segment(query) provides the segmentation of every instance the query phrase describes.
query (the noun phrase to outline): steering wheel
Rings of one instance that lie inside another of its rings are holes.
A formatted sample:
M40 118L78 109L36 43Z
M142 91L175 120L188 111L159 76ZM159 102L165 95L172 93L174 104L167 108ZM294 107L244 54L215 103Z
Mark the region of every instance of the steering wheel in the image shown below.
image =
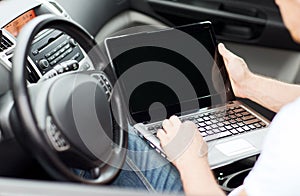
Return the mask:
M26 147L41 164L50 175L59 180L85 183L90 184L102 184L110 182L117 175L125 160L128 135L122 128L128 125L124 116L119 94L115 91L109 101L104 90L97 77L105 74L101 70L63 74L28 87L26 79L25 67L29 50L36 35L43 30L48 29L56 29L66 33L77 41L77 42L89 56L94 66L101 62L100 55L101 52L96 43L90 34L78 25L64 18L52 15L43 15L34 19L24 27L19 35L13 59L12 78L12 89L15 106L13 114L17 118L19 122L13 122L14 126L14 133L20 143ZM75 174L71 168L76 168L90 171L91 177L88 179Z

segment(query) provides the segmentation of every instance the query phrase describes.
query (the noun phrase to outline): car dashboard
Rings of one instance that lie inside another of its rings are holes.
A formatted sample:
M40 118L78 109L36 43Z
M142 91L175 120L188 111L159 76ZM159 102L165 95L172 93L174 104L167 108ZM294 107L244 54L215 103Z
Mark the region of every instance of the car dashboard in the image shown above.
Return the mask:
M58 30L52 29L46 29L37 35L32 44L28 58L27 68L28 76L28 80L30 83L34 83L41 79L49 78L72 70L67 67L65 68L53 68L58 64L67 60L75 60L79 62L79 67L73 71L80 70L80 71L94 69L94 68L84 51L80 47L73 38ZM0 49L0 61L7 69L11 69L14 49L16 46L16 42L18 34L23 26L28 22L38 16L44 14L57 14L52 10L57 9L55 12L60 12L62 8L54 7L53 4L32 4L32 7L26 7L27 9L20 11L22 14L15 13L10 22L1 27L2 35L2 39ZM63 16L68 17L64 12ZM12 10L11 8L6 10Z

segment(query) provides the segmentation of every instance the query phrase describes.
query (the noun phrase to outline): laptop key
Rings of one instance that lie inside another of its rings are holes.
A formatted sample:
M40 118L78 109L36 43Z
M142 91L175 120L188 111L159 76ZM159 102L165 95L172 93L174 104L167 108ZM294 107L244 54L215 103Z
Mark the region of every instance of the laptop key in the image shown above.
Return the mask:
M202 118L204 117L204 114L199 114L199 117Z
M149 131L153 131L154 129L155 128L151 126L149 127L148 128Z
M236 129L239 133L244 133L246 131L240 127Z
M235 112L231 110L230 109L227 113L230 115L235 114Z
M219 130L223 132L227 131L226 130L226 128L224 127L220 127Z
M206 134L208 133L204 132L199 133L203 136L201 137L206 137L208 135Z
M156 124L155 129L161 129L163 127L161 125L157 125Z
M238 117L235 115L230 115L230 117L229 115L230 119L236 119Z
M214 119L215 120L210 121L214 124L217 124L218 122L218 121Z
M245 112L246 111L242 108L238 108L240 109L235 109L234 112L237 113Z
M205 137L204 138L205 141L210 141L221 138L230 136L233 134L229 131L225 131L227 132L222 132L218 134L210 135L209 135Z
M240 122L244 121L240 118L234 119L238 122Z
M250 131L251 130L247 125L242 128L246 131Z
M257 128L261 128L263 126L258 123L256 123L253 125Z
M201 127L203 127L208 126L204 123L199 123L200 128Z
M211 119L215 119L217 117L215 115L211 115L210 118Z
M252 125L249 125L249 126L252 130L257 129L254 125L250 124Z
M189 117L188 119L189 121L193 121L194 119L194 117Z
M206 116L207 117L202 118L205 120L203 121L209 121L210 119L210 118Z
M225 126L232 124L228 121L225 121L223 122Z
M244 123L242 122L236 124L240 127L243 127L244 125Z
M246 111L241 113L243 116L247 116L251 114L250 113Z
M199 122L195 119L193 119L192 122L196 124Z
M200 132L205 132L206 130L206 129L202 127L200 128L199 129Z
M223 127L225 125L223 123L219 123L217 124L219 127Z
M205 121L206 125L210 125L214 124L210 121L206 121L206 123Z
M240 127L236 124L235 124L230 125L234 128L237 128Z
M244 116L240 113L239 113L235 115L239 118L243 117Z
M231 130L233 127L229 125L224 127L228 130Z
M202 122L204 122L203 118L198 118L197 121L201 123Z
M205 132L209 135L213 135L215 133L212 131L207 131Z
M260 122L260 120L256 118L255 119L244 121L244 124L248 125L253 124L259 122Z
M205 129L207 130L211 130L213 128L210 126L206 126Z
M263 126L261 127L266 127L266 124L263 122L258 123Z
M250 119L255 119L255 117L251 115L247 116L243 116L242 119L243 121L252 120Z
M226 120L224 121L229 121L231 119L229 118L231 117L227 116L223 118Z
M156 135L158 130L156 129L153 130L149 132L152 132L150 133L154 135L155 133Z
M224 120L224 118L217 118L216 120L219 122L223 122Z
M235 135L240 133L235 129L233 129L229 131Z
M238 122L234 120L233 120L228 121L232 124L234 124Z

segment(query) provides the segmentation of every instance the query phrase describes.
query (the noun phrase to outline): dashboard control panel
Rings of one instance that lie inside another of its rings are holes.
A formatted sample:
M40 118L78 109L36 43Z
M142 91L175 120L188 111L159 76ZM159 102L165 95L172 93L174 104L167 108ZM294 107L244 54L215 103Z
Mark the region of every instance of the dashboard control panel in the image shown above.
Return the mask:
M79 68L79 62L73 59L71 60L65 61L56 65L48 72L44 75L43 75L41 79L49 79L56 76L67 72L74 71L78 70Z
M37 37L33 43L31 49L29 56L33 61L43 76L45 74L58 64L67 60L74 60L81 61L84 57L83 53L74 39L60 31L56 30L47 30L41 37Z
M66 72L75 71L86 71L94 69L93 65L88 56L74 39L65 33L61 31L53 29L47 29L37 34L31 46L26 65L27 77L28 83L33 83L37 82L41 79L47 79ZM23 26L31 20L40 15L51 11L46 9L46 10L41 11L42 9L38 7L25 11L25 12L0 28L0 63L9 70L11 69L13 62L13 56L17 38ZM70 61L75 60L70 65L66 65L64 62L70 63Z

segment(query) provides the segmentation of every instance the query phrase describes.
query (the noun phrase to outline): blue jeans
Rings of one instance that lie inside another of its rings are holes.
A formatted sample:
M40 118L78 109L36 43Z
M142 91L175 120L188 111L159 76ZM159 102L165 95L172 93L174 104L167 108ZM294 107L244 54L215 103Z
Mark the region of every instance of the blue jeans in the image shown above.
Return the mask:
M183 190L181 181L180 176L176 168L164 158L160 155L154 150L143 140L135 134L133 130L129 130L128 150L126 161L124 165L122 170L119 175L111 184L123 188L130 188L147 190L153 192L181 193L183 193Z

